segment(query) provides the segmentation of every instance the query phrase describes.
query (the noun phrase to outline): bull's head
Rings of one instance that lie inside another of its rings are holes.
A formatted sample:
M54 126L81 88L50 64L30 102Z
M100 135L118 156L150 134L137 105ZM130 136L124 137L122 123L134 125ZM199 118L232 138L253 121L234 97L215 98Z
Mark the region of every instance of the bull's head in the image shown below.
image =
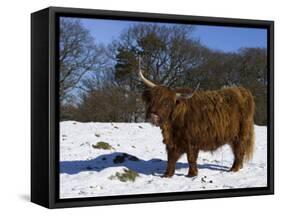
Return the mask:
M180 100L188 99L192 97L198 88L199 84L193 91L187 88L188 92L174 90L168 87L160 85L155 84L146 78L144 76L139 66L139 70L138 74L141 79L144 83L150 89L143 91L142 98L146 104L146 118L151 120L152 123L157 126L161 126L164 122L168 121L175 107Z

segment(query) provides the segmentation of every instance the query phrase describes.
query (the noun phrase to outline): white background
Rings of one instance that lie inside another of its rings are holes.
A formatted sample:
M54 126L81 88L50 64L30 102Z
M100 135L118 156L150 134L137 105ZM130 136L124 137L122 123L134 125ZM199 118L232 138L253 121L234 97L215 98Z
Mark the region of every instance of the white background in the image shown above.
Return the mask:
M173 215L177 214L184 215L237 215L259 215L280 212L280 189L279 185L280 179L280 131L280 102L279 97L281 77L279 73L280 69L280 44L278 39L281 38L281 17L279 1L275 0L257 0L253 1L239 0L225 1L213 0L209 1L195 0L159 0L142 0L138 1L128 0L58 0L54 1L48 0L30 0L22 1L6 0L1 2L0 13L0 30L0 56L0 96L1 100L0 113L0 141L0 215L26 214L31 215L80 215L84 214L105 215L109 214L118 215L150 215L161 214ZM275 92L275 119L276 123L275 128L276 135L275 140L275 167L276 196L261 196L218 199L141 204L98 207L74 208L69 209L49 210L29 202L30 180L30 13L49 6L58 6L88 8L163 13L210 16L241 18L275 20L275 81L276 85Z

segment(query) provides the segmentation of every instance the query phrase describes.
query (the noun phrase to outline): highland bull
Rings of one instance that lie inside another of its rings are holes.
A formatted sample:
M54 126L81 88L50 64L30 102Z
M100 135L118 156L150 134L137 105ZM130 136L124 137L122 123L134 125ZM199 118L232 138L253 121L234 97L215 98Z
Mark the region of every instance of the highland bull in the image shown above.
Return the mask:
M163 177L170 177L174 175L176 163L180 156L186 153L189 166L188 176L191 177L198 175L197 163L197 159L199 151L213 151L227 143L231 146L234 156L234 161L230 170L235 172L242 168L245 160L251 159L253 153L254 143L254 100L250 91L241 87L229 87L218 90L210 91L200 91L196 88L195 90L187 89L172 89L165 86L157 85L145 78L140 69L138 74L142 80L149 88L143 92L142 97L146 105L146 118L151 120L152 124L161 127L163 138L163 142L166 146L168 157L168 162L166 171Z

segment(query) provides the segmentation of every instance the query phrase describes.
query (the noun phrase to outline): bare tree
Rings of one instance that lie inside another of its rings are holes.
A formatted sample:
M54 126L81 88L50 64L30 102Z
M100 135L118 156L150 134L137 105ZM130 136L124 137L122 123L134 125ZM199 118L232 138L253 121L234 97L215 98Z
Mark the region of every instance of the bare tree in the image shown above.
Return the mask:
M102 63L103 62L102 55L101 55L103 51L102 47L96 45L88 30L82 26L80 20L71 18L61 18L60 23L60 54L59 58L60 68L60 101L63 102L70 98L74 92L76 88L78 88L81 81L87 73L93 73L98 70Z

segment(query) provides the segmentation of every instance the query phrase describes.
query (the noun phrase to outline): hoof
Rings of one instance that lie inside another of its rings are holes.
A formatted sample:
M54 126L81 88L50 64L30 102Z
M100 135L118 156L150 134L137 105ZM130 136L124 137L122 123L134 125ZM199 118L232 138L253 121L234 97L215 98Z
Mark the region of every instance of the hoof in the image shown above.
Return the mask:
M239 165L235 166L232 166L230 170L228 171L232 172L236 172L243 168L243 165Z
M237 172L241 169L238 167L233 167L228 171L233 172Z
M190 174L188 173L187 177L189 178L196 177L198 175L196 174Z
M165 173L165 174L160 177L164 178L171 178L174 174Z
M189 171L188 175L186 176L189 177L194 177L198 175L198 172L196 171Z

